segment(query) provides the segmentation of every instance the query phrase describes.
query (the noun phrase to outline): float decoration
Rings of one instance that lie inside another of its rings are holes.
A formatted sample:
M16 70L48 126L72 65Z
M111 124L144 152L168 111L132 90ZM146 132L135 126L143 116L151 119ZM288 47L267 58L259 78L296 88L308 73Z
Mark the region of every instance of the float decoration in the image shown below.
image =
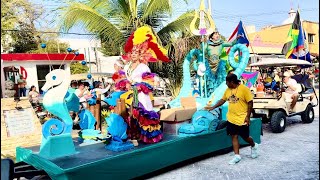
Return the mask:
M61 69L57 69L52 71L46 75L46 83L41 89L46 92L43 98L43 105L46 110L50 113L59 118L60 119L52 118L45 122L42 128L43 135L39 153L40 155L49 159L58 157L63 156L71 155L76 153L71 134L72 130L73 123L72 119L69 114L66 103L64 98L67 93L70 82L70 73Z
M259 72L257 71L255 72L243 72L241 76L243 80L245 85L250 88L255 84L258 78Z
M219 121L222 119L226 119L226 115L228 107L228 105L226 102L222 107L221 114L219 108L213 110L209 112L210 111L201 110L204 106L217 103L222 97L224 93L227 88L226 82L224 81L216 88L209 98L205 99L201 99L199 107L200 110L193 115L191 124L186 124L181 126L178 131L180 136L192 136L200 134L204 134L209 133L215 131ZM240 80L241 75L245 69L249 59L249 50L245 45L241 44L235 44L230 50L228 60L231 66L235 69L234 72ZM234 53L237 51L241 51L242 55L239 60L239 62L235 62L234 57ZM183 71L189 71L189 66L187 69L183 69ZM190 78L190 73L189 76ZM212 76L207 76L210 77Z
M80 119L79 123L81 130L78 134L79 135L78 140L81 145L84 145L102 142L107 143L109 142L110 136L106 135L106 136L103 135L100 130L95 130L95 126L96 120L93 114L87 109L84 108L79 111L79 119ZM91 91L91 98L87 99L88 105L96 105L97 101L97 97L96 92L94 89L93 85L91 83L90 87ZM92 76L90 72L87 76L88 80L92 79ZM81 62L82 65L86 65L87 63L85 60ZM79 53L77 50L74 54L78 57Z
M128 126L124 120L120 115L113 113L112 113L108 116L110 117L105 118L106 121L108 125L107 129L108 133L110 133L112 138L111 139L110 143L104 147L108 150L114 151L116 152L123 151L134 148L134 146L130 141L126 141L128 137L126 132Z
M214 22L211 16L211 12L210 1L208 1L209 3L209 9L207 12L205 8L204 0L201 0L200 5L199 11L195 11L195 16L190 25L190 29L193 34L199 36L201 36L203 40L205 36L210 34L214 32L215 26ZM206 98L207 98L206 78L207 78L205 73L204 72L206 71L205 64L205 49L204 42L202 42L202 61L203 62L199 63L199 68L197 72L200 77L199 76L200 90L200 96ZM197 30L195 27L195 24L197 20L200 18L199 26ZM206 27L207 23L209 23L210 27L208 28ZM207 17L209 21L210 22L206 22L206 18L204 17Z
M76 153L71 134L72 133L73 121L69 114L69 110L77 110L76 101L77 97L72 96L72 92L68 94L68 89L71 81L70 78L70 73L62 69L55 69L46 75L46 82L42 89L45 93L43 99L43 105L46 110L58 118L52 118L45 122L42 127L42 143L41 143L39 155L49 159L65 156L71 155ZM79 52L75 52L72 60L79 55ZM44 50L47 46L43 42L41 46ZM70 54L72 52L72 48L67 48L67 50ZM82 121L89 121L90 119L86 118L82 118ZM60 66L60 67L65 60L64 59ZM50 61L49 56L48 59Z
M126 77L125 84L129 84L131 88L124 90L128 92L121 94L120 98L125 100L125 105L129 113L130 111L130 116L124 118L128 125L127 133L129 138L133 140L140 140L144 143L156 143L162 140L163 135L161 129L159 115L153 109L150 94L153 90L153 85L156 78L154 73L152 73L146 63L159 61L166 62L170 61L166 54L167 52L161 45L157 43L157 39L153 32L152 28L148 26L142 26L130 35L125 45L124 50L126 54L121 57L128 62L124 69Z

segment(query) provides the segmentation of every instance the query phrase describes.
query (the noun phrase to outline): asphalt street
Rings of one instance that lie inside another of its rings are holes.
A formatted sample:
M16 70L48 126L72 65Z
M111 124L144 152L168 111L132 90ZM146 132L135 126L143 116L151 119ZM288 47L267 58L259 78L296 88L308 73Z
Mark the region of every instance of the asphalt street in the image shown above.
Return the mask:
M229 151L206 156L199 160L195 160L186 164L179 165L178 167L172 167L148 177L151 180L164 180L168 179L181 180L191 180L195 179L200 180L225 180L241 179L252 180L283 180L287 179L294 180L319 179L319 106L314 108L315 112L315 118L312 124L302 124L300 116L295 116L288 119L288 124L284 132L279 134L272 133L269 124L263 124L263 136L261 136L261 143L259 147L259 157L256 159L251 159L250 156L251 151L249 146L240 148L240 154L242 155L242 159L237 165L229 165L228 162L232 158L233 152L229 150Z

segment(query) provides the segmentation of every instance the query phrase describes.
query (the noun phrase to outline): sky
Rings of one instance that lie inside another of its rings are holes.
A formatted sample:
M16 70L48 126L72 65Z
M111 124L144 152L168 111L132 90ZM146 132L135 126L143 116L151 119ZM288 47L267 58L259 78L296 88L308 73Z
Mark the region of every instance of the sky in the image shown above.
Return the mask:
M315 22L319 22L319 0L244 0L240 1L236 0L227 0L223 1L219 0L211 0L212 16L217 28L222 35L226 37L229 37L241 19L244 26L254 25L257 31L261 28L270 25L281 25L282 22L288 18L288 13L291 7L295 10L299 7L301 19ZM40 20L40 24L47 24L54 19L55 12L49 12L63 4L58 0L30 0L37 5L42 5L48 13L45 16L47 17ZM173 17L166 22L167 23L176 18L187 10L197 9L199 8L200 0L189 0L188 5L182 4L176 5ZM87 36L67 35L63 35L63 38L90 38ZM85 33L89 33L84 30L79 28L73 28L68 32ZM50 26L54 27L57 22L53 22ZM175 2L178 0L173 0L171 1ZM207 0L204 1L207 3Z

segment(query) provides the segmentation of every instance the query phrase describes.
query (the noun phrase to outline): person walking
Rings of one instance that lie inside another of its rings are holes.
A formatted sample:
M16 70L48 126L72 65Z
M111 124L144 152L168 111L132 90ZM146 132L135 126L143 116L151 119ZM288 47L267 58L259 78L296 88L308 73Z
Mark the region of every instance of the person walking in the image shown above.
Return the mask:
M228 121L227 122L227 134L231 136L232 140L233 150L235 154L234 158L228 163L232 165L240 162L241 158L239 153L239 149L240 145L239 146L238 136L242 137L246 142L250 144L251 148L251 158L258 158L258 144L254 142L253 138L249 136L250 115L251 115L253 104L253 99L252 94L249 88L242 84L241 84L236 75L231 73L231 74L227 75L226 79L226 83L228 87L223 96L214 106L208 106L204 108L207 110L212 110L222 105L227 101L229 102L227 117Z

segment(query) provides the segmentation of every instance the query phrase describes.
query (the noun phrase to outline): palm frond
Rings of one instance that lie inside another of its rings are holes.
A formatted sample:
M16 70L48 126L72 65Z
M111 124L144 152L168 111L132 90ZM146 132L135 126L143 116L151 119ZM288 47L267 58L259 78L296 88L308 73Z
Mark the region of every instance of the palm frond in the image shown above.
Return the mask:
M94 8L88 5L88 4L79 3L75 2L77 3L72 3L67 7L63 9L62 17L62 21L60 23L59 28L63 31L68 31L73 27L78 24L82 23L84 28L90 32L98 34L101 36L112 37L115 43L120 43L124 41L124 39L123 35L118 28L105 17Z
M172 34L180 32L186 32L190 31L190 29L189 27L191 22L194 17L194 11L189 11L185 13L172 22L168 24L164 27L157 33L160 38L162 42L167 42L172 38Z
M128 0L131 14L133 17L133 18L137 18L138 16L137 17L138 13L137 15L138 11L138 1L136 0Z
M153 15L156 13L160 13L158 12L164 13L168 13L169 16L173 15L172 14L172 9L173 9L172 5L171 0L148 0L141 4L141 8L142 8L144 13L143 14L141 18L143 22L144 21L149 18L149 16Z

